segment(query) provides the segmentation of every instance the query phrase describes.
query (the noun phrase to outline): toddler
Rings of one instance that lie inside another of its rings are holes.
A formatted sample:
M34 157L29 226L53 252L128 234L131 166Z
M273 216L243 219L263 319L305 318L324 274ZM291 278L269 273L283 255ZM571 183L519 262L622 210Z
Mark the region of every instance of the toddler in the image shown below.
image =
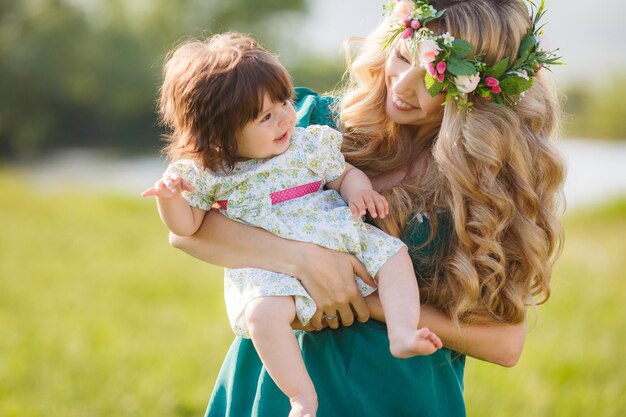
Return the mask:
M200 41L187 42L174 50L166 62L159 106L163 121L171 130L166 151L173 161L161 179L142 195L156 197L159 213L166 226L176 235L187 236L197 232L206 212L216 204L222 213L232 219L267 230L283 238L309 242L357 256L377 282L388 329L391 353L398 358L429 354L442 347L440 338L426 328L419 329L419 291L407 249L403 243L360 220L367 210L372 217L384 217L388 212L387 200L375 191L364 173L345 162L341 153L342 135L333 129L321 126L296 128L296 115L290 99L293 93L289 74L276 58L250 38L236 33L225 33ZM265 270L247 268L225 270L225 296L228 316L235 333L243 337L250 337L269 374L290 400L292 409L288 417L314 416L317 409L317 397L291 328L295 318L305 326L316 311L316 306L297 278ZM376 290L357 277L357 282L363 297ZM325 312L326 321L337 320L336 312Z

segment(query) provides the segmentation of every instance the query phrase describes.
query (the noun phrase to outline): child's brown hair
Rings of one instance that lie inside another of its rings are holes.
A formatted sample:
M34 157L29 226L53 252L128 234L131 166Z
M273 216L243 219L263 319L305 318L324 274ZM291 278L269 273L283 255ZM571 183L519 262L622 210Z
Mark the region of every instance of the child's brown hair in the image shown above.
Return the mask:
M181 44L170 53L164 66L164 78L158 103L158 109L162 123L171 130L165 137L167 144L163 152L172 160L187 158L195 159L204 167L213 171L220 169L232 169L237 159L236 135L247 123L256 119L262 110L264 93L276 102L289 100L293 93L293 87L288 73L277 58L249 37L238 33L229 32L212 36L204 41L193 40Z

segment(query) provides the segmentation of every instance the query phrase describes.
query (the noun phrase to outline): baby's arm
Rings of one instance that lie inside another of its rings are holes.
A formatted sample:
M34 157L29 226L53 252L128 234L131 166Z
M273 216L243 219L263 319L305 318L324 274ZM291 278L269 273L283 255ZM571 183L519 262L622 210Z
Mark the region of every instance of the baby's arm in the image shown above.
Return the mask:
M181 194L182 190L193 191L193 187L188 182L176 175L167 175L155 183L155 186L145 191L141 196L155 196L157 201L158 210L161 218L170 231L180 236L191 236L198 230L204 218L206 211L195 207L191 207Z
M385 198L373 189L371 182L367 176L362 171L347 163L346 168L340 177L333 181L326 184L327 188L337 190L348 204L355 218L365 215L367 209L373 218L379 217L384 218L388 213L389 209L388 204Z

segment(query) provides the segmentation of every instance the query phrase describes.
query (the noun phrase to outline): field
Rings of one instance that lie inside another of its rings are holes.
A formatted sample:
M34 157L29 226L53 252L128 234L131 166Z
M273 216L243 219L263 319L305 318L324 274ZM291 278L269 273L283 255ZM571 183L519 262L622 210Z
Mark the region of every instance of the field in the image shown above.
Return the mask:
M220 269L200 263L169 247L165 228L161 224L151 201L125 196L35 190L12 172L0 171L0 295L0 416L49 417L199 416L203 413L220 364L232 336L225 317ZM465 383L469 416L626 416L626 365L621 362L626 332L626 200L620 200L599 208L571 212L565 217L566 247L554 276L552 298L531 317L525 352L516 368L507 369L469 359Z

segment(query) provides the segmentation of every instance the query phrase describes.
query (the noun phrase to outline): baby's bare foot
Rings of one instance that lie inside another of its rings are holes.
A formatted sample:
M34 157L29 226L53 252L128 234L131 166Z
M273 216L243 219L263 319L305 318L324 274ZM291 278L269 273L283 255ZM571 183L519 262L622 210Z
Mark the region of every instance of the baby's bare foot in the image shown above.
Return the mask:
M304 393L299 395L295 396L290 399L291 407L292 407L288 417L315 417L318 405L317 401L317 397L316 393Z
M419 355L428 355L433 353L442 347L442 343L438 336L427 328L418 329L400 332L394 335L390 335L390 350L393 356L400 358L407 358Z

